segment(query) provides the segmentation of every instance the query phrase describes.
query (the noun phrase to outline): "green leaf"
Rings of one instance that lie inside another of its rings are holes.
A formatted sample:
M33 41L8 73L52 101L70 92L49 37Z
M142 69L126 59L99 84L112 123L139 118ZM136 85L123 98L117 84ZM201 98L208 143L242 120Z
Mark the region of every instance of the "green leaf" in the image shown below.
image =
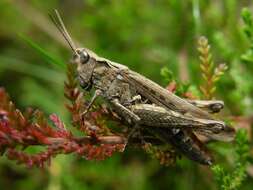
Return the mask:
M239 129L237 132L235 140L236 144L235 145L235 150L237 158L236 159L234 164L236 166L232 173L230 172L225 171L223 167L219 165L216 165L211 168L213 172L218 185L219 189L226 190L234 190L239 188L242 184L243 180L245 180L246 176L246 167L248 163L249 153L250 149L246 130Z
M32 40L26 36L22 35L24 34L19 34L20 38L24 41L39 53L45 60L46 61L51 64L53 64L59 67L60 68L65 70L66 68L66 64L64 64L64 62L60 59L55 57L45 50Z
M174 78L172 71L167 68L168 67L163 67L160 72L161 76L165 78L164 79L167 81L165 82L169 82L173 80Z
M245 24L250 25L248 26L252 26L253 22L252 21L252 16L248 8L243 8L241 14L243 20Z
M252 41L253 39L252 40L253 32L253 22L252 15L248 8L244 8L241 13L241 16L244 22L245 26L243 28L244 33L245 33L248 38L248 39Z
M34 78L38 78L38 79L47 81L51 83L53 83L62 84L64 80L64 73L48 68L47 67L36 64L32 64L16 58L14 57L9 57L0 55L0 60L1 64L0 65L0 69L5 70L10 70L25 74L33 77Z

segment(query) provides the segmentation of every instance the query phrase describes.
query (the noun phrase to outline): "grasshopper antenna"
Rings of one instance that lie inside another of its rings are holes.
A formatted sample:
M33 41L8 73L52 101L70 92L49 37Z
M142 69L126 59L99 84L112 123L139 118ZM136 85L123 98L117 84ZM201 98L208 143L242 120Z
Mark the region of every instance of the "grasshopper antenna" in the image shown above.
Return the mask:
M50 14L49 15L52 21L59 31L60 31L64 38L67 42L72 50L75 52L76 52L76 47L67 30L59 13L56 9L54 10L55 14L56 15Z

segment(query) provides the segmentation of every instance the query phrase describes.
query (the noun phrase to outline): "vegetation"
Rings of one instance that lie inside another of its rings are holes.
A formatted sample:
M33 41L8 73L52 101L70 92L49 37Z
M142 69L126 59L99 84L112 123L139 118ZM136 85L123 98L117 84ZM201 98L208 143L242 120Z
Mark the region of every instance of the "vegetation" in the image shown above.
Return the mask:
M67 1L19 1L1 0L0 5L0 144L0 150L3 155L0 159L0 186L12 189L166 189L251 189L253 185L252 147L253 55L253 5L251 1L219 0L209 1L190 0L182 1L158 1L132 0L107 2L99 0ZM64 41L47 16L55 7L61 12L66 25L76 42L93 50L102 56L121 63L161 84L178 95L189 98L214 99L225 100L225 109L219 117L235 126L237 133L234 143L210 142L208 147L215 157L215 165L210 168L201 166L185 158L180 158L171 151L165 151L147 144L138 148L129 147L125 149L124 138L112 129L119 127L120 123L117 117L103 106L103 100L99 102L87 118L85 126L78 113L85 107L85 97L91 96L76 89L77 84L73 65L66 65L72 55ZM111 145L111 139L118 142ZM14 160L23 165L15 164Z

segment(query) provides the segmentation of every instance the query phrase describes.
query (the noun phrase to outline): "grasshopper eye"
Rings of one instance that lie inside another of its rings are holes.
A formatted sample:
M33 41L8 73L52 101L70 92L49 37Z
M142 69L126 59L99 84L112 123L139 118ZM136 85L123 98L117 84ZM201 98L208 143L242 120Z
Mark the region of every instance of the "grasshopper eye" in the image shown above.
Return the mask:
M90 57L88 53L83 49L76 49L75 52L74 56L73 54L72 62L78 64L85 64L89 61Z
M88 62L89 60L89 55L85 52L83 52L80 56L81 63L83 64Z
M83 65L84 64L88 62L90 57L89 58L89 54L85 51L81 51L80 53L79 51L80 61Z

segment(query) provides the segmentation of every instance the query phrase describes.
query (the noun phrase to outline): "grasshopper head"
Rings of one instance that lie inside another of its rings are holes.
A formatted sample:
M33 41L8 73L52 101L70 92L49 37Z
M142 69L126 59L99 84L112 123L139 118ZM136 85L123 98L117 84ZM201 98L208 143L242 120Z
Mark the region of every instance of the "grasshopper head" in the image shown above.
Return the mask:
M85 90L89 90L91 88L92 84L92 76L93 72L96 62L89 54L87 50L84 48L77 48L74 53L72 58L71 63L76 64L78 76L81 87L85 89Z
M89 90L92 85L92 81L91 81L93 70L95 66L95 60L91 58L90 53L87 49L83 48L76 48L76 47L67 30L62 20L60 15L56 9L55 12L55 17L54 15L50 15L51 18L53 22L58 29L59 30L73 52L73 56L71 60L71 63L76 64L77 68L78 75L80 83L80 84L84 89Z

